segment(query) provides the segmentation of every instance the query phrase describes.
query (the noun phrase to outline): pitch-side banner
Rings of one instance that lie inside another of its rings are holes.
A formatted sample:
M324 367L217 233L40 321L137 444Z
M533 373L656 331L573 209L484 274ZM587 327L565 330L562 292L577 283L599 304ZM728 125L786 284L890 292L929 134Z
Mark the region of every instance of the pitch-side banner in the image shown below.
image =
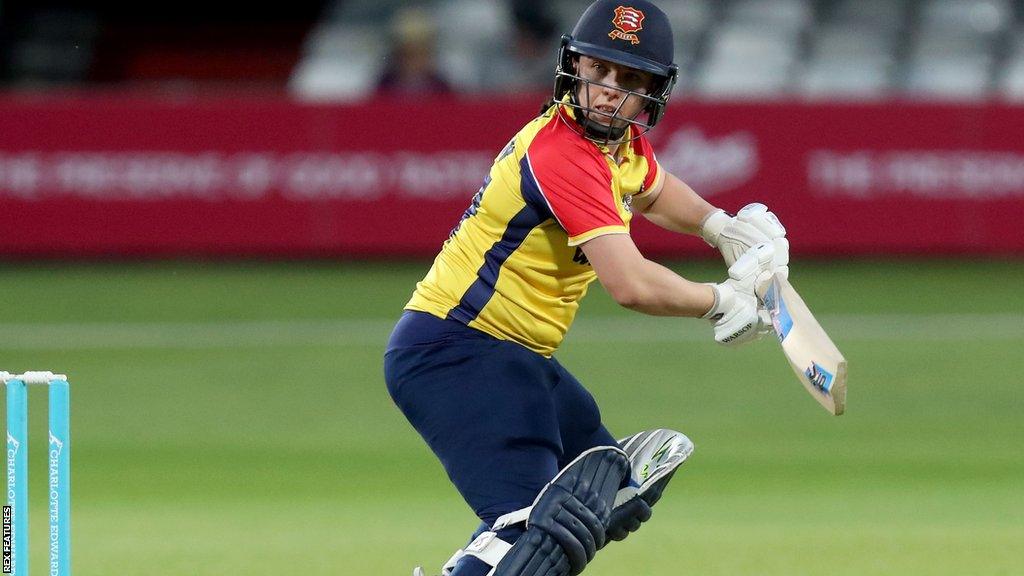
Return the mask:
M513 134L539 110L535 99L495 101L448 99L410 102L376 102L353 106L305 105L281 99L158 99L99 96L63 98L0 96L0 256L157 256L180 255L356 256L433 254L472 200L494 157ZM1024 254L1024 107L948 105L713 104L676 101L651 137L661 163L715 204L733 211L752 201L765 201L785 222L795 254ZM663 255L709 255L702 242L661 230L637 217L633 234L645 252Z

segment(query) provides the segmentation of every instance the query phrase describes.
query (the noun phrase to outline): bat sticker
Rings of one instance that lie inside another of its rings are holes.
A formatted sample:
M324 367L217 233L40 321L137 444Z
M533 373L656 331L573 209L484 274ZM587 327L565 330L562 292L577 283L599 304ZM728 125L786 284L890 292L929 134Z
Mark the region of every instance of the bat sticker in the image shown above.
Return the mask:
M772 282L764 298L765 306L769 311L774 329L778 337L780 342L783 342L791 330L793 325L793 321L784 301L779 293L777 282Z
M818 389L826 394L830 392L834 378L834 375L817 363L812 361L811 366L806 369L805 374L812 384Z

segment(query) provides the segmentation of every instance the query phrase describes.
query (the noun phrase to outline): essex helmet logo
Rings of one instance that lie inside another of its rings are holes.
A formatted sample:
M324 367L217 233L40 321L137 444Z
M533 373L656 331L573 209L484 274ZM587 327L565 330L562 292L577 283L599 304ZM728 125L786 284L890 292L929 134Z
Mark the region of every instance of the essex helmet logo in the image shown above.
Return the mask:
M616 27L607 35L613 39L619 39L628 41L634 45L640 44L640 40L636 33L642 29L642 24L645 17L643 12L632 7L618 6L614 11L615 15L611 23Z

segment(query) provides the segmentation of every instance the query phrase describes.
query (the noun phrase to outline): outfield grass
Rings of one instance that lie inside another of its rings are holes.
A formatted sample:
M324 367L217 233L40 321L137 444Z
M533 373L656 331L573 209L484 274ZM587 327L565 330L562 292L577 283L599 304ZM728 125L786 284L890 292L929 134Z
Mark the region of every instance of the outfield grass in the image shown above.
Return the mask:
M53 368L73 376L74 563L77 574L407 575L418 562L434 572L477 524L431 455L389 400L380 374L383 341L426 263L198 263L1 265L0 272L0 369ZM831 418L801 389L772 340L735 350L718 348L701 322L648 318L619 309L595 286L559 358L596 394L609 427L621 435L652 426L687 431L698 447L643 530L599 553L587 576L660 575L1020 575L1024 536L1022 383L1024 376L1024 262L947 262L796 262L792 279L851 361L848 415ZM45 566L44 392L33 391L33 563L37 571ZM716 280L721 266L702 262L676 267L694 279Z

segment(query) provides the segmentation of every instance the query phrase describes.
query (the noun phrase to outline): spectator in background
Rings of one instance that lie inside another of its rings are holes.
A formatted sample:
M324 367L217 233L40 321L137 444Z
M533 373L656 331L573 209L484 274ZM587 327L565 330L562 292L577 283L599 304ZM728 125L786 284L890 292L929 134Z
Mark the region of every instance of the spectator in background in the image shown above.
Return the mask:
M491 77L489 85L504 91L535 93L543 93L551 90L553 67L551 59L557 48L554 38L557 23L548 10L546 3L538 0L510 0L513 23L513 42L497 60L488 66L488 72Z
M386 64L377 86L378 95L427 95L446 94L451 92L451 87L437 69L435 47L437 30L430 14L421 8L408 6L397 11L392 18L391 31L393 48L386 60Z

